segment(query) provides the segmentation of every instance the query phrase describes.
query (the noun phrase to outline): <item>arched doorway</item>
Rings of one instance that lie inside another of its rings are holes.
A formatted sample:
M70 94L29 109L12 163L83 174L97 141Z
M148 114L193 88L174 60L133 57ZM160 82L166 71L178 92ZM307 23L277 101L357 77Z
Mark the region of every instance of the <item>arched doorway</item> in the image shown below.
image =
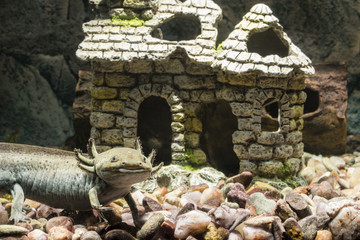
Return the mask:
M197 112L198 117L201 121L203 125L203 129L200 138L200 147L206 154L210 164L217 169L223 172L228 176L229 176L239 173L239 160L233 150L232 135L237 129L237 118L232 113L230 105L224 99L213 103L203 104Z
M171 143L172 139L171 122L171 115L170 108L166 100L160 97L151 96L145 99L140 105L138 112L138 126L137 133L142 143L143 151L146 156L154 149L156 150L156 156L154 166L162 162L166 165L171 163Z

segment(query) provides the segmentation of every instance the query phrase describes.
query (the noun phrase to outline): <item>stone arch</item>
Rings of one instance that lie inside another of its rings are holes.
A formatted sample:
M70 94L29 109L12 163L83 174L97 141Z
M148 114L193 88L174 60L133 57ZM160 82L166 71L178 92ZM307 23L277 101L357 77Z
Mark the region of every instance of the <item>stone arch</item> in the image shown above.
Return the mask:
M125 110L123 122L123 130L124 146L133 146L133 143L138 135L138 113L140 105L143 101L150 97L159 97L165 100L170 108L171 118L171 123L170 125L172 134L171 139L171 162L182 161L185 156L185 142L184 138L185 126L184 128L185 117L183 101L180 97L178 92L169 85L165 84L158 84L149 83L145 84L142 84L130 90L129 96L129 100L125 102Z

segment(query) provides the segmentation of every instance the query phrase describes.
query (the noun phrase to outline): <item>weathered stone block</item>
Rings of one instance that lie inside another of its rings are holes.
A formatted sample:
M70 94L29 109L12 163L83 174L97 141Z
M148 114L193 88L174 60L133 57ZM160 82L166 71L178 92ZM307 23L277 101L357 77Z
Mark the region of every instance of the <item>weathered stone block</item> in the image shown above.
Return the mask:
M181 102L182 99L176 94L174 92L167 98L167 102L170 104L173 104Z
M119 99L123 100L127 100L129 98L129 94L130 90L126 88L120 88L119 91Z
M296 158L301 158L304 152L304 145L301 141L301 143L299 143L293 147L293 154L292 156Z
M139 86L139 91L140 91L142 95L146 97L150 95L152 86L152 84L144 84Z
M253 123L251 118L238 118L238 129L241 130L250 130L253 128L251 127L252 123Z
M191 90L195 89L199 89L205 87L205 85L202 79L202 77L197 77L185 75L174 76L174 82L175 86L181 89Z
M119 100L113 100L111 101L104 101L102 108L103 112L119 113L123 113L124 111L124 102Z
M115 116L112 114L103 113L97 112L92 112L90 116L90 122L91 126L98 128L110 128L114 126L115 122Z
M279 161L264 161L266 162L261 162L258 167L258 169L260 176L271 177L269 178L273 177L278 176L281 172L282 167L283 169L283 164Z
M172 114L172 117L173 121L177 122L181 122L185 121L185 114L183 113L174 113L176 114Z
M124 112L124 116L126 117L133 118L137 118L137 111L134 110L130 108L125 108Z
M143 99L143 97L141 93L138 88L134 88L133 91L132 89L128 95L128 97L139 103L141 103L141 102Z
M137 127L137 119L133 118L131 118L120 116L122 117L117 117L116 122L116 126L119 127L128 127L130 128Z
M132 62L125 65L125 70L129 72L130 73L151 73L153 70L153 65L151 61L142 60L138 60L136 61L132 61Z
M239 159L247 159L249 156L249 154L247 150L243 145L237 144L238 145L234 145L233 149L235 153Z
M179 152L174 152L173 154L172 152L171 158L172 156L172 161L176 163L182 163L185 159L185 153Z
M295 132L291 132L287 134L286 139L286 143L292 145L294 145L302 141L302 132L298 131L293 131Z
M105 87L92 87L91 92L91 96L96 99L112 99L116 98L118 93L117 94L117 89L113 88Z
M232 135L232 140L234 144L241 143L246 145L250 142L254 140L255 140L255 136L253 132L251 131L235 131Z
M293 147L289 145L282 145L280 146L279 146L275 148L273 157L275 158L282 159L286 159L292 155L293 153Z
M125 138L123 139L124 141L124 147L133 148L135 147L135 144L136 138Z
M95 139L95 143L96 145L100 144L101 132L100 130L94 127L92 127L90 131L90 138Z
M176 142L185 142L185 137L183 133L174 133L173 136L173 141Z
M230 88L226 88L226 87L222 89L217 91L216 94L216 98L219 99L223 99L230 102L230 101L234 101L235 99L235 95L232 89Z
M172 122L171 125L172 132L175 133L183 132L185 129L185 127L182 123L178 122Z
M92 77L92 79L91 79L93 84L97 86L100 86L104 84L104 73L102 72L95 72Z
M175 152L185 152L185 147L184 145L180 143L175 142L171 144L171 150Z
M266 160L271 159L273 154L273 150L272 147L269 147L258 144L251 144L249 148L249 157L253 159L257 159Z
M124 128L123 131L123 136L127 138L132 138L136 137L136 133L137 129L135 128Z
M257 137L257 142L261 144L268 145L274 145L281 144L284 142L284 138L282 134L277 132L261 132Z
M293 175L299 174L298 173L301 169L301 164L302 164L300 159L298 158L291 158L286 161L286 165L288 166L290 170L290 174Z
M240 167L239 172L243 172L248 171L254 174L255 175L257 175L257 166L254 162L247 160L240 160Z
M307 96L307 95L304 91L300 91L298 95L297 105L298 104L304 104L306 102Z
M172 76L170 75L166 75L160 74L162 75L153 75L152 77L152 81L155 83L159 83L163 84L168 83L172 83Z
M275 88L286 89L288 84L287 80L286 79L278 78L261 78L260 80L259 78L258 86L260 86L262 88Z
M104 101L105 100L94 99L96 98L91 98L91 111L100 111L98 112L102 111L102 105Z
M232 85L250 86L255 86L256 82L256 77L253 75L244 75L240 76L232 75L230 76L229 74L228 79L229 83Z
M200 139L200 135L197 133L187 133L185 136L186 147L187 146L191 148L198 148L199 146Z
M171 105L170 108L171 112L174 113L183 112L184 110L183 105L182 103L178 103L178 104Z
M245 117L251 116L253 111L253 107L252 104L248 103L231 102L233 103L230 104L232 109L232 113L236 116L240 116Z
M105 82L107 86L114 87L131 87L135 86L136 82L136 78L134 76L120 73L106 73L105 76Z
M201 102L207 103L212 102L215 100L215 93L212 91L203 91L200 96L200 98L199 98Z
M202 132L202 124L200 120L196 118L188 118L185 123L185 127L187 131L198 132Z
M184 66L183 66L182 62L178 59L171 59L168 61L160 62L156 62L155 65L155 71L158 73L162 73L177 74L181 74L185 72Z
M293 78L289 79L288 84L288 89L291 90L301 90L305 89L305 80L302 76L301 78Z
M185 113L187 116L188 117L196 117L196 113L195 112L197 108L200 105L197 103L185 103L184 106Z
M102 135L101 139L103 143L111 145L122 145L123 143L122 134L122 130L120 129L105 129L103 130L102 131Z

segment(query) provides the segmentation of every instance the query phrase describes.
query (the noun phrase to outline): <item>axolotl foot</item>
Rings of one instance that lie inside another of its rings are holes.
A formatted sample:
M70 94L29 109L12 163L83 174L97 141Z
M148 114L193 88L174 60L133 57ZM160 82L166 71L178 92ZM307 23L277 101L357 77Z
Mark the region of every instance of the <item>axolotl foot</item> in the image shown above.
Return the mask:
M25 222L25 221L29 220L29 219L25 217L24 213L22 211L22 207L24 200L24 193L22 188L19 184L15 184L13 187L13 190L12 188L11 193L13 197L13 201L11 209L11 214L9 219L10 221L14 220L15 223L17 223L21 221Z

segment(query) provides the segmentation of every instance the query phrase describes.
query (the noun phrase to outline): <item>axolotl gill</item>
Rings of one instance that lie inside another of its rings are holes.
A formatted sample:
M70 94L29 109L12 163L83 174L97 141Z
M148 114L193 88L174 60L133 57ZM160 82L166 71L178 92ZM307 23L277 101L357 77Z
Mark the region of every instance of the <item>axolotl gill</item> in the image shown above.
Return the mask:
M154 150L147 158L143 155L139 139L135 144L135 149L122 147L116 147L102 153L97 153L94 140L90 139L88 148L90 157L87 157L77 150L73 152L41 147L18 144L0 143L0 193L11 193L13 197L13 202L10 219L16 222L25 220L22 210L22 205L25 197L48 205L52 207L73 210L86 210L95 209L102 220L106 221L103 212L112 209L103 206L119 198L124 197L131 209L136 226L138 217L137 209L134 201L131 196L130 191L132 185L145 180L162 167L161 163L157 168L151 168L154 160Z

